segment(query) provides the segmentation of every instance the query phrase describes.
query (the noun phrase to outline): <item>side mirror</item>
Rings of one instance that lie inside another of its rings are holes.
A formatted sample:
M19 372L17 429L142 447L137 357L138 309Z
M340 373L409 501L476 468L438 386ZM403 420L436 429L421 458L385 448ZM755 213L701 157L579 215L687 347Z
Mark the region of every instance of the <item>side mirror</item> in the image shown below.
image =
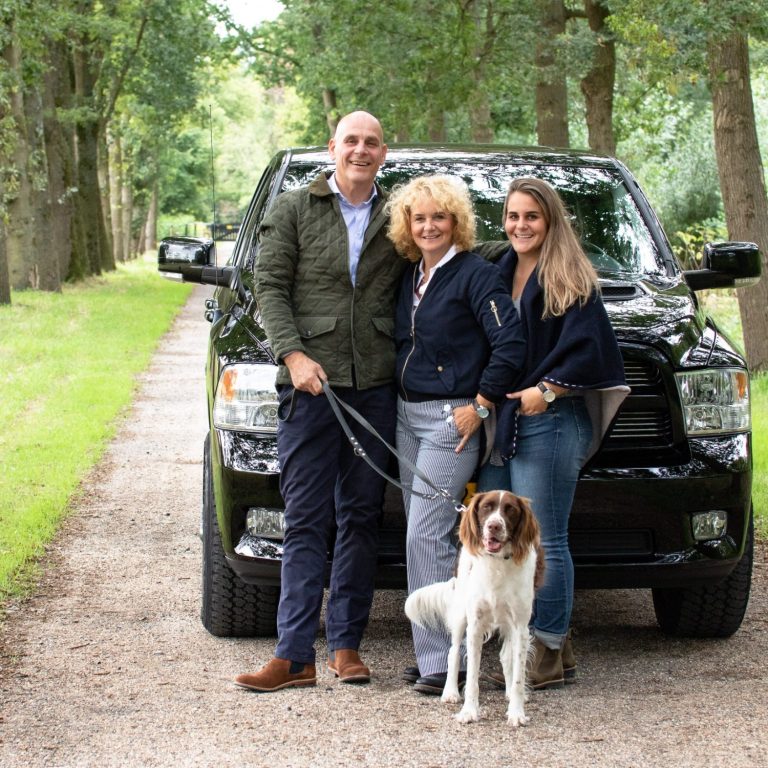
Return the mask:
M697 270L686 270L683 274L692 291L715 288L746 287L756 284L760 279L762 268L761 255L757 244L748 242L706 243L703 251L702 268Z
M190 268L200 268L208 266L214 266L216 262L215 244L213 240L183 237L169 237L161 241L158 252L158 270L171 276L179 275L183 279Z
M229 265L220 267L216 266L215 244L213 240L182 237L171 237L161 240L158 252L158 269L164 276L170 279L229 288L245 300L249 298L238 267Z

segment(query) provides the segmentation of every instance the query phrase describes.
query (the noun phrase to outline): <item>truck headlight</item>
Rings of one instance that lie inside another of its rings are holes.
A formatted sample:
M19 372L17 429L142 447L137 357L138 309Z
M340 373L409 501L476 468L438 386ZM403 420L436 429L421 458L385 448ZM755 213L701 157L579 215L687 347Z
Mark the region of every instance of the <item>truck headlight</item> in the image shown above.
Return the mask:
M221 429L252 432L275 436L277 429L277 412L278 404L275 382L277 367L269 364L235 364L224 367L218 382L214 401L213 414L214 426Z
M707 369L675 374L682 402L686 433L689 436L708 435L750 431L751 427L751 420L749 394L749 378L746 370L739 368Z

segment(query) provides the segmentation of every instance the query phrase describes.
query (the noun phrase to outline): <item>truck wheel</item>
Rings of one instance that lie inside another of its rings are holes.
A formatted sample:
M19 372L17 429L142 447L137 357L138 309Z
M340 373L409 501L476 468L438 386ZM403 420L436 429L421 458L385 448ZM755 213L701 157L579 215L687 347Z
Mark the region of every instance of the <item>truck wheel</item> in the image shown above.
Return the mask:
M749 599L753 558L754 535L752 515L750 521L744 553L741 559L729 576L716 584L680 589L656 588L652 590L654 607L657 621L663 632L672 636L702 638L727 638L734 634L741 625Z
M203 551L202 566L202 596L201 619L204 626L212 634L219 637L239 637L272 636L276 635L276 616L279 597L279 586L259 586L245 583L232 571L225 558L220 536L212 484L210 450L210 436L207 435L204 448L202 530Z

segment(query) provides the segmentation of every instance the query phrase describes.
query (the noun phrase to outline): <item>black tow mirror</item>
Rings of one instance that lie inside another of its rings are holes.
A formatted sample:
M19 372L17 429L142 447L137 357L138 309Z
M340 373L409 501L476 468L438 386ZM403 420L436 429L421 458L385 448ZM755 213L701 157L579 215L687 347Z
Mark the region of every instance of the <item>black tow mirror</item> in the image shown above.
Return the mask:
M183 275L188 267L197 267L214 266L216 262L215 244L213 240L183 237L169 237L161 241L158 252L158 270L164 273L179 274Z
M746 287L756 284L760 279L762 268L761 255L757 244L749 242L706 243L703 250L702 269L684 271L685 280L693 291L714 288Z

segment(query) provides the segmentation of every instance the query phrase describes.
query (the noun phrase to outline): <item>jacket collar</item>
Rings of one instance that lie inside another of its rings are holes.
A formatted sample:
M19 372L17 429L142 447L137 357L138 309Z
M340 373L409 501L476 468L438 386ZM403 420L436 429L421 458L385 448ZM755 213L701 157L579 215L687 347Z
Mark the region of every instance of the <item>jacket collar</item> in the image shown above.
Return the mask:
M319 174L310 184L309 189L310 193L318 197L327 197L335 195L328 182L329 177L333 174L333 170ZM386 193L377 182L374 182L376 196L373 202L372 217L378 209L386 200Z

